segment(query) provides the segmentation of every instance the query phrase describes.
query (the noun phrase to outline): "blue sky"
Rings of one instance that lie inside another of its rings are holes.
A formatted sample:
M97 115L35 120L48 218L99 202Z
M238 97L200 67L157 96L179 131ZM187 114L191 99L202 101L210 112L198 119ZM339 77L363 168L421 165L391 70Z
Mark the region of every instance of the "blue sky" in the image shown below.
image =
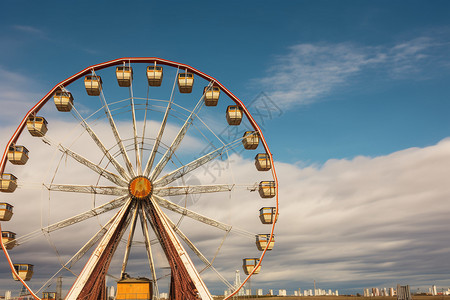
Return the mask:
M443 149L448 149L449 113L450 38L449 1L229 1L225 2L201 1L194 2L98 1L56 2L9 1L0 3L0 103L5 104L0 112L1 144L5 145L14 128L29 108L58 82L90 65L125 56L154 56L188 64L216 78L247 104L262 95L277 105L273 115L264 119L263 131L276 160L280 165L280 204L302 212L311 211L317 219L327 207L326 201L332 201L328 209L334 208L343 216L348 209L340 210L341 203L360 209L355 215L360 216L367 210L363 203L373 203L361 193L365 188L379 189L368 182L394 186L373 215L382 215L388 225L398 218L385 212L411 205L406 232L412 244L430 235L430 242L449 250L450 243L439 244L445 236L448 241L448 220L433 217L437 212L445 214L450 211L444 200L450 195L443 178L448 174L442 168L450 159ZM317 277L297 272L294 280L284 280L276 284L292 290L314 280L326 282L329 288L356 291L363 287L395 285L403 277L409 284L424 287L436 282L444 287L450 286L450 275L448 271L434 269L448 258L448 251L435 256L430 268L408 270L411 260L401 261L395 254L408 248L401 245L389 252L385 248L360 256L356 253L357 261L345 255L335 257L326 250L341 241L357 246L359 240L347 239L347 232L353 232L336 219L332 226L342 229L333 234L328 244L322 240L312 241L305 227L320 230L320 226L309 215L304 218L295 234L280 223L279 236L292 236L286 240L299 246L308 241L322 250L315 256L307 249L303 249L305 258L296 261L299 270L304 269ZM423 219L435 220L434 229L429 231L418 230L412 220L425 209L426 200L433 209ZM381 270L372 267L375 260L382 256L399 260L399 265ZM411 196L412 205L404 198L423 179L438 177ZM394 231L372 233L382 242L392 241ZM420 248L410 256L421 260L434 249ZM340 174L359 174L363 181L347 181ZM294 260L295 254L286 246L279 253ZM309 193L294 188L299 185L307 191L318 182L322 184ZM335 271L335 277L321 273L325 266ZM396 275L399 268L404 268L411 277ZM403 175L416 172L416 178L400 180ZM340 194L339 184L348 185L345 195ZM360 195L359 203L350 201L349 195ZM392 183L384 181L389 174L397 174ZM378 227L376 221L366 226ZM424 164L426 171L417 172ZM307 196L307 200L292 204ZM281 262L282 267L291 263Z

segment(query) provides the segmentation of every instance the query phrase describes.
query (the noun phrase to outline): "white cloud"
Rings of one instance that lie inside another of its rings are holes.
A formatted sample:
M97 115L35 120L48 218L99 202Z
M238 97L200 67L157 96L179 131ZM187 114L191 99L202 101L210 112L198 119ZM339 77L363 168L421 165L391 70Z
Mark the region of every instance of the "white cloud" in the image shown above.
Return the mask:
M380 46L376 47L360 46L350 43L344 43L332 44L328 43L308 44L300 44L290 47L288 53L284 55L277 56L273 62L273 66L267 70L267 76L255 80L276 102L282 105L299 105L314 102L329 94L338 88L359 80L355 77L367 70L378 68L390 78L410 78L412 74L417 75L421 69L423 63L429 58L432 50L439 46L429 38L421 37L412 40L406 41L390 47Z
M37 92L36 83L34 80L20 73L12 72L0 66L0 103L2 104L2 108L0 111L0 125L7 126L13 124L19 124L25 114L42 96L41 94Z
M380 157L357 157L351 160L331 159L321 167L311 166L300 167L283 163L276 164L280 185L280 217L276 230L276 248L264 258L262 272L252 279L252 287L283 287L293 289L313 280L338 288L360 288L377 284L392 285L401 280L415 286L424 285L448 278L447 250L450 246L448 235L450 209L447 203L450 193L450 187L447 182L450 172L445 166L450 163L450 138L425 148L411 148ZM25 189L26 185L12 195L2 194L2 201L14 203L16 213L13 221L1 225L22 235L31 228L40 228L42 211L45 225L47 214L54 221L89 209L93 204L91 196L62 194L53 196L49 206L47 194L35 189ZM258 211L261 206L274 206L274 199L260 199L257 193L248 191L245 187L237 187L235 192L215 195L206 194L188 201L189 208L222 221L255 233L265 233L270 229L259 222ZM270 178L270 172L256 172L252 159L233 155L230 166L221 162L222 169L218 178L212 178L208 172L199 169L189 181L202 183L219 182L249 184ZM54 156L51 148L25 134L21 141L31 149L30 161L25 167L8 167L23 182L26 178L36 183L51 177L58 161L58 154L52 163L46 158ZM235 269L241 269L241 258L259 255L253 239L231 233L214 265L232 282ZM42 239L15 249L11 253L15 260L31 260L36 265L35 286L56 266L57 256L46 240ZM57 246L62 259L66 259L106 220L102 217L84 223L63 234L54 234L49 241ZM212 258L223 236L223 232L192 221L185 217L180 226L208 258ZM96 180L97 176L90 176L85 167L63 159L55 182L86 184ZM136 276L145 269L146 259L142 246L137 245L132 255ZM82 138L74 149L96 157L98 151L88 138ZM49 136L67 136L64 122L53 122ZM213 272L205 272L205 279L216 292L222 291ZM111 270L112 275L117 275L121 262L122 244ZM3 271L1 285L6 286L10 271ZM160 248L154 252L159 259L163 256ZM97 131L101 133L108 127L98 126ZM97 201L106 201L107 197L99 197ZM193 138L189 143L199 143ZM138 230L136 236L142 241ZM176 199L183 203L183 197Z

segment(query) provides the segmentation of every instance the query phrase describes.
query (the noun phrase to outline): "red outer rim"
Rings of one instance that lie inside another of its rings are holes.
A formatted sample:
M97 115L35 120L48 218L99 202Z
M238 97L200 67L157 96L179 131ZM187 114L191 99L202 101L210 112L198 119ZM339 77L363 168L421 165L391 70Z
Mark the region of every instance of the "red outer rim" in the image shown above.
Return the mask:
M279 186L272 155L270 151L267 143L260 128L243 103L243 102L216 79L188 65L156 57L123 57L98 64L90 66L60 82L53 87L50 91L29 110L19 125L6 146L0 164L0 174L4 173L7 159L7 153L10 145L16 142L26 125L26 121L29 116L37 113L47 102L52 96L55 91L61 86L65 87L82 77L91 73L92 70L96 71L117 65L123 65L123 63L153 63L179 68L191 72L204 79L210 81L219 86L221 90L237 104L242 107L244 112L254 129L258 132L266 153L269 155L271 163L271 171L275 182L276 194L276 210L275 215L277 216L279 211L278 190ZM250 278L261 263L266 253L269 243L261 254L259 263L255 266L254 270L250 273L236 291L224 298L224 300L228 299L236 294ZM13 272L15 272L12 261L3 243L0 243L4 253ZM34 294L25 282L19 277L20 280L34 298L40 300L38 296ZM272 239L276 222L273 222L269 239ZM1 225L0 232L1 234Z

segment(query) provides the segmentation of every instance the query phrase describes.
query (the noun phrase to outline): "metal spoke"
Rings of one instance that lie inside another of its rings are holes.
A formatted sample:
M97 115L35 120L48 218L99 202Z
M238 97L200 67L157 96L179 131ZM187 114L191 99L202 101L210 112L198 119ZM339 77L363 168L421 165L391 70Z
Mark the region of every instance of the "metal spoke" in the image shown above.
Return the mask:
M148 222L144 208L141 204L140 206L139 204L140 208L139 214L141 223L142 231L144 236L148 259L149 264L152 274L153 281L155 293L154 298L159 299L159 292L155 268L152 251L151 248L151 242L148 229Z
M54 275L45 282L37 292L38 293L50 283L62 270L67 269L71 269L73 265L81 259L92 246L98 242L104 235L107 231L115 217L113 217L96 233L94 235L86 244L82 246L79 251L68 260Z
M209 268L215 271L215 272L222 281L224 283L230 288L233 288L233 285L226 280L214 267L212 264L200 251L187 237L170 219L171 218L167 218L168 223L169 222L173 229L180 237L189 247L206 266L205 269Z
M156 139L151 152L147 163L145 169L145 173L144 171L145 176L148 176L153 165L155 157L159 147L166 125L169 112L171 108L173 102L173 98L177 80L179 68L177 68L177 71L175 77L171 94L169 102L166 108L166 110Z
M54 184L42 184L50 191L70 192L79 193L98 194L123 196L128 194L128 188L124 187L104 186L80 185L76 185Z
M26 235L22 236L16 240L19 244L24 242L41 233L41 232L48 233L52 232L83 221L107 212L119 207L123 206L127 199L131 199L127 196L122 196L102 205L77 215L42 228Z
M122 279L124 274L126 270L127 265L131 246L135 230L137 218L138 213L139 205L136 205L136 206L133 213L130 230L129 234L126 248L123 261L120 279Z
M82 156L59 144L58 149L65 154L69 155L71 157L80 163L86 166L108 180L121 186L127 186L128 182L123 179L115 174L112 173L105 169L90 161Z
M170 160L172 156L177 149L187 132L187 131L197 116L204 103L203 98L204 100L204 94L197 103L195 107L191 112L187 119L186 119L184 124L173 141L170 147L169 147L152 172L150 178L152 181L156 179Z
M218 228L222 230L227 231L231 230L232 226L202 215L183 207L176 204L157 195L152 195L152 199L153 199L161 206L165 208L198 221L211 226Z
M228 231L232 230L236 233L249 238L254 239L257 235L257 234L235 227L213 219L195 212L186 208L176 204L168 200L157 195L152 195L152 200L156 201L158 205L159 205L167 209L180 214L188 217L210 226L215 227L224 231Z
M132 177L136 176L135 172L132 167L131 163L122 141L115 123L108 105L104 96L103 92L102 90L99 98L103 104L104 111L108 118L113 134L119 147L121 153L124 160L129 173Z
M183 186L166 187L154 188L154 194L161 197L170 196L183 195L192 194L207 193L226 192L231 191L235 188L235 184L220 184L216 185L205 185ZM255 185L251 185L252 188Z
M174 247L177 252L179 258L185 267L187 271L199 294L200 298L204 300L208 299L212 300L213 299L210 293L186 251L177 237L174 231L170 225L168 221L168 217L162 211L157 203L155 203L155 197L152 197L151 201L153 201L148 205L153 205L153 210L158 217L166 234L167 238L171 241ZM162 245L163 242L160 241Z
M142 175L142 166L140 160L140 156L138 142L136 119L136 117L135 108L133 90L133 86L132 79L130 85L129 89L130 97L131 108L133 123L134 144L136 161L136 169L138 173L138 175Z
M122 236L127 227L130 217L129 211L132 205L131 199L130 198L114 218L114 220L110 227L99 243L86 264L80 274L67 294L66 299L77 299L84 294L89 293L86 289L90 288L87 284L99 278L102 274L97 268L101 263L103 269L108 267L113 255Z
M106 148L99 138L92 129L89 125L74 106L72 106L74 111L79 119L80 119L82 125L100 149L102 152L116 169L122 177L126 179L126 180L130 180L131 178L124 169L110 153Z
M227 151L237 147L239 143L237 142L242 139L238 139L230 143L212 151L197 159L171 172L159 179L154 182L154 187L158 187L165 186L178 179L182 177L188 173L216 158L222 155Z

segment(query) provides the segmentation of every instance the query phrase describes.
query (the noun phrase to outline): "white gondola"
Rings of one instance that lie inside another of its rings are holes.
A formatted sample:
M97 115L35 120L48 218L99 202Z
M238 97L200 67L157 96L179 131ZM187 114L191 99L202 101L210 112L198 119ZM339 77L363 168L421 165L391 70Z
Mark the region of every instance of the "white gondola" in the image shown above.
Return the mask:
M191 93L194 82L194 74L189 72L184 72L186 73L179 73L178 76L178 85L180 93Z
M32 136L41 137L45 136L45 135L48 130L47 124L48 126L48 124L45 118L37 116L29 116L27 120L27 128Z
M15 191L17 187L17 177L9 173L4 173L1 175L0 184L0 191L2 192L11 193Z
M255 165L258 171L267 171L271 169L270 157L269 156L267 153L260 153L255 156Z
M117 67L116 68L116 79L117 77L118 85L121 87L130 87L133 79L133 72L132 67L128 66L119 66Z
M253 271L258 263L259 263L260 259L256 258L247 258L243 259L243 269L245 274L248 275ZM261 265L257 267L253 274L257 274L259 273L261 269Z
M13 206L8 203L2 202L0 204L0 221L8 221L12 218L13 214Z
M13 249L16 244L15 239L16 235L14 232L6 231L2 231L2 242L7 250L9 250Z
M242 142L244 146L244 148L248 150L252 150L257 148L259 144L259 135L257 131L246 131L243 136Z
M17 145L11 145L8 150L8 159L10 163L17 165L25 165L29 158L28 154L30 153L26 147Z
M259 193L262 198L273 198L276 194L276 186L275 181L261 181L259 185Z
M29 281L32 277L33 273L33 267L35 267L31 264L14 264L14 267L20 278L25 281ZM19 280L15 275L13 272L13 276L14 280L18 281Z
M87 75L84 80L85 88L88 95L93 96L99 96L102 90L102 81L100 76L94 75Z
M243 115L243 109L240 107L235 105L231 105L227 107L226 114L226 118L229 125L239 125L241 122Z
M55 93L53 97L54 98L54 102L58 111L64 112L68 112L71 111L73 104L73 97L71 93L64 90L58 89Z
M277 207L264 207L260 209L260 216L259 214L260 219L263 224L272 224L278 220L278 213L276 217L275 218L276 208Z
M42 296L41 300L53 300L57 299L56 296L56 292L43 292L43 296Z
M205 87L203 93L204 93L204 97L205 105L208 106L215 106L217 105L220 94L220 88L217 86L214 86L210 87Z
M161 86L162 81L163 77L163 67L154 65L156 66L148 66L147 69L147 73L148 85L151 86Z
M256 245L258 249L258 250L262 251L266 248L267 244L268 246L267 250L269 251L273 249L275 240L273 235L271 241L270 239L270 234L258 234L256 238ZM268 244L269 239L270 241Z

